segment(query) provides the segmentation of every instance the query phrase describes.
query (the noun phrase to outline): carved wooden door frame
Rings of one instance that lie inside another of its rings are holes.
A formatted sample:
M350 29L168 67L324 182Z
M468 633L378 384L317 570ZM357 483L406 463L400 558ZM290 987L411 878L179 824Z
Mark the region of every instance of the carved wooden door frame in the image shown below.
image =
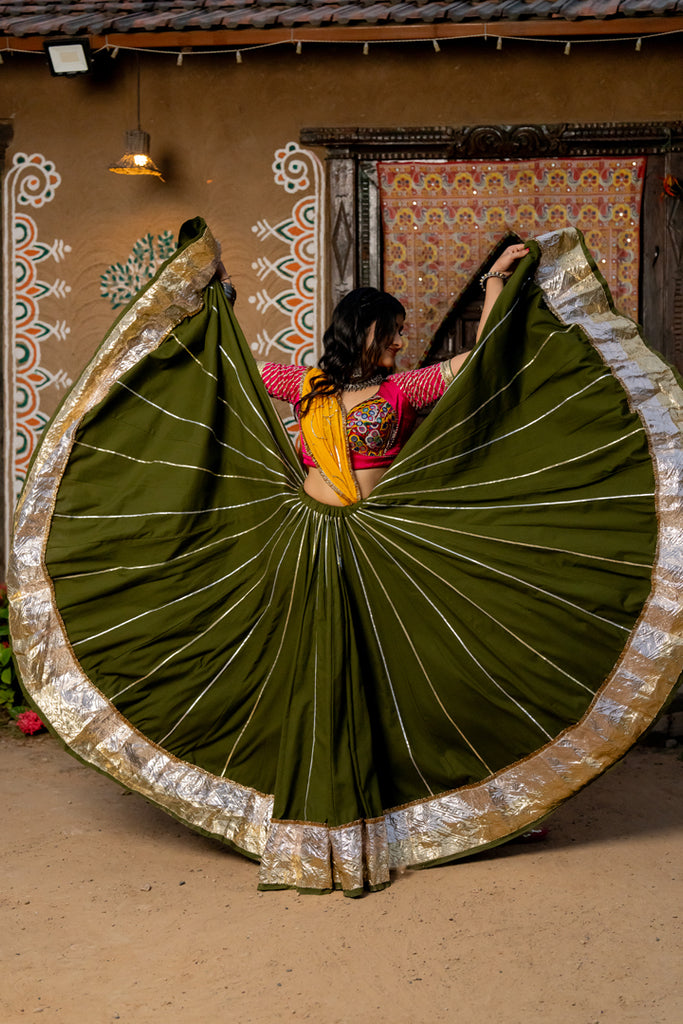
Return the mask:
M328 313L345 293L358 285L382 285L382 254L380 212L376 164L380 160L480 160L566 158L589 156L648 156L641 217L641 319L647 339L683 372L683 200L662 199L662 179L669 173L683 181L683 121L647 123L576 123L541 125L487 125L455 127L400 128L340 127L303 128L300 137L302 145L325 148L327 155L326 249Z

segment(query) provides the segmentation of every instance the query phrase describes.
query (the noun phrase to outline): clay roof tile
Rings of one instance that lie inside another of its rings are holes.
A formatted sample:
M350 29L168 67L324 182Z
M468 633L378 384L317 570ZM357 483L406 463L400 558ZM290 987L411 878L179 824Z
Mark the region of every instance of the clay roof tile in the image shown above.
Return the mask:
M377 0L250 0L74 0L0 0L0 34L15 36L93 34L170 30L196 30L337 25L370 25L378 23L421 24L475 21L501 21L556 18L564 20L683 15L683 0L405 0L396 4Z

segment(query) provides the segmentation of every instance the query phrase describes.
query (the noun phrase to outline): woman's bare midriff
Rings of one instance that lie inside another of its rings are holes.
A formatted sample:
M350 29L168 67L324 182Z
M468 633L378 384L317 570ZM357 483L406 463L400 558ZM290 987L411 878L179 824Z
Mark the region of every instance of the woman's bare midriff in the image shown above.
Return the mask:
M304 490L309 496L322 503L335 506L341 506L345 504L325 480L318 468L308 467L308 475L304 484ZM384 475L388 466L372 469L359 469L354 472L362 498L366 498ZM352 392L344 392L341 398L346 414L358 405L377 394L378 390L377 385Z
M309 496L322 503L334 506L341 506L345 504L325 480L317 468L309 467L307 477L304 483L304 490ZM362 497L366 498L386 472L387 467L372 469L359 469L354 472Z

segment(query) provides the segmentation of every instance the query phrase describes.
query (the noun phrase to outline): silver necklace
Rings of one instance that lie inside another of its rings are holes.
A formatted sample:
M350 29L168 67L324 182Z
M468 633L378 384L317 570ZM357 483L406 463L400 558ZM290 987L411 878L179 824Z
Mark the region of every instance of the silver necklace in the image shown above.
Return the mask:
M362 390L377 386L384 382L385 378L384 374L378 372L362 381L346 383L341 390L345 392L350 392Z

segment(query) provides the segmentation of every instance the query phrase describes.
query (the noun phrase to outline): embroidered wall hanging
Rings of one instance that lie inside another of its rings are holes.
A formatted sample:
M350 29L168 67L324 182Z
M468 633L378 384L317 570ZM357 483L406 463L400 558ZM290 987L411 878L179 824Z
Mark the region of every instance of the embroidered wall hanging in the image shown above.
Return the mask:
M449 162L445 161L385 162L378 163L384 245L384 288L399 298L407 308L406 346L399 360L403 367L416 366L442 320L500 238L511 231L526 239L563 226L578 226L609 286L617 307L631 318L638 320L639 222L645 159L626 158L547 160L516 162Z

